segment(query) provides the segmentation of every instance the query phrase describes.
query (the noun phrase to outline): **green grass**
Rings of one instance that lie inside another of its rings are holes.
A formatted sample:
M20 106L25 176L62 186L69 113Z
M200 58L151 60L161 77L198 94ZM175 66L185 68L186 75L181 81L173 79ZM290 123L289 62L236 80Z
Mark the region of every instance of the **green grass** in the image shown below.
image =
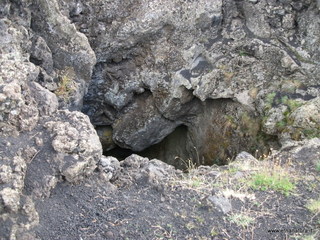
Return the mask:
M294 183L291 182L289 177L285 175L275 172L270 173L266 172L267 173L258 173L253 176L251 180L250 185L253 189L265 191L269 190L273 190L281 193L287 196L293 191L295 187Z
M296 110L298 108L303 105L302 103L296 100L292 99L291 99L287 96L283 96L281 99L282 104L283 104L287 106L288 106L290 112L292 112Z
M316 164L316 171L320 172L320 160L318 160L318 162Z
M274 100L276 96L276 92L271 92L273 93L269 93L266 97L265 101L266 103L266 107L265 105L266 110L270 110L271 109L274 102Z
M316 236L314 235L309 235L302 237L302 240L316 240Z
M301 130L304 135L309 139L316 138L316 137L319 138L320 136L320 128L318 127L319 128L309 129L303 129ZM319 160L318 166L319 164L319 168L316 169L319 169L318 171L320 171L320 161Z
M310 212L315 213L315 214L320 213L320 199L318 200L310 200L308 204L307 203L306 207Z
M218 231L213 227L210 232L210 236L214 237L218 235L219 235Z
M250 56L250 55L247 51L243 50L240 50L239 52L239 56Z
M199 179L193 179L190 183L191 187L196 188L201 187L199 186L203 185L203 182Z
M235 167L229 167L227 171L231 174L233 174L239 171L239 169Z
M228 218L230 222L237 224L237 225L242 227L246 227L253 223L254 223L254 218L251 217L247 215L242 214L238 213L240 214L234 214L230 216L228 217L230 218Z

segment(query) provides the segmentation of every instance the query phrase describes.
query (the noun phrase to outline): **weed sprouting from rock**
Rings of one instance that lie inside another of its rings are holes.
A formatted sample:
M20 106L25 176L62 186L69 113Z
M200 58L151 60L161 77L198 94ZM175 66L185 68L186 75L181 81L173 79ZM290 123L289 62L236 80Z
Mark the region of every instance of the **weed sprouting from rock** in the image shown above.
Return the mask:
M66 68L65 70L61 71L61 73L59 77L59 85L55 92L56 95L61 98L65 101L70 97L75 90L75 81L74 83L75 74L74 70L71 68Z

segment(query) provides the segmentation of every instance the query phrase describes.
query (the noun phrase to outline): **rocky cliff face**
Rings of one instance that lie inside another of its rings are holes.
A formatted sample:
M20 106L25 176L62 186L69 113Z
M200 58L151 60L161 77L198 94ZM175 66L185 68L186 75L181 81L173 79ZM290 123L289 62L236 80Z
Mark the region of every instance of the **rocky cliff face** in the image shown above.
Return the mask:
M224 161L242 150L264 149L267 140L272 139L283 144L293 139L300 140L311 137L318 137L320 133L319 101L320 81L320 32L319 1L270 0L215 0L185 1L175 0L87 1L77 0L59 1L1 0L0 5L0 188L0 213L6 229L5 238L20 239L39 221L30 196L47 197L58 181L78 182L93 172L102 154L102 148L93 125L97 128L105 149L110 149L117 145L135 151L140 151L160 142L167 137L162 153L172 164L179 166L174 157L197 159L198 164L211 164L215 161ZM170 139L170 135L178 127L183 130Z
M88 114L94 124L113 126L113 140L117 145L136 151L140 151L162 140L179 125L188 126L186 149L197 148L200 156L207 162L211 158L221 158L218 147L227 152L240 146L250 150L266 144L261 138L269 138L275 137L285 141L291 138L302 139L309 136L302 126L298 126L294 120L295 112L310 99L319 97L319 4L315 1L231 1L213 0L211 1L128 1L125 5L120 1L107 2L103 1L80 1L66 6L78 30L86 34L97 57L97 62L88 92L85 97L84 112ZM316 124L308 130L319 133L319 120L310 120ZM214 138L223 138L222 144L211 144ZM234 154L223 154L222 158L230 157ZM202 149L207 145L213 145L209 150ZM221 106L221 110L217 110L216 106Z
M31 196L42 197L49 196L51 190L58 182L64 179L70 182L77 182L86 176L92 173L101 157L102 150L100 141L88 117L79 112L69 112L73 109L81 109L83 96L90 81L92 70L96 61L95 56L85 35L79 33L67 17L62 15L57 1L1 1L0 6L0 54L0 153L0 189L1 239L35 239L28 231L40 222Z

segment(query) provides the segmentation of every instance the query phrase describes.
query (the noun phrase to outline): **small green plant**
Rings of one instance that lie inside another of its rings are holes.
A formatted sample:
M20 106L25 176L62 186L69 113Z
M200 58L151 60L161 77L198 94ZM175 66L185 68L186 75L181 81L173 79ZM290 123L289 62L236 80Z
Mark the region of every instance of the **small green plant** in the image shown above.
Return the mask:
M320 213L320 199L318 200L310 200L306 206L307 209L311 212L316 214Z
M280 96L277 96L273 94L269 94L266 98L266 105L265 109L266 111L266 115L264 121L269 118L268 117L268 111L272 108L272 104L285 106L286 108L282 113L283 115L281 120L277 121L275 126L277 130L277 132L282 133L289 133L292 139L296 140L300 140L302 136L302 134L307 137L310 136L317 136L317 135L316 131L306 134L304 134L304 129L298 129L294 127L293 128L294 122L294 118L293 120L292 114L295 110L303 105L304 104L298 101L299 100L291 99L289 95L285 95L280 98Z
M239 52L239 56L250 56L250 52L249 54L248 52L244 50L240 50Z
M315 138L319 138L320 136L320 128L317 128L313 129L302 129L302 131L303 135L307 137L308 139ZM319 166L319 170L320 172L320 168ZM320 163L319 164L320 166Z
M195 218L197 221L198 222L201 224L202 224L206 221L205 220L204 218L200 216L196 216Z
M308 236L303 236L302 239L305 240L316 240L316 236L314 235L306 235Z
M289 99L288 96L283 96L281 99L281 103L286 104L286 103L288 100Z
M74 70L71 68L66 68L65 70L61 71L59 78L59 85L57 89L55 90L55 94L59 97L64 98L62 99L67 100L71 94L75 91L75 81L74 83L75 74Z
M200 187L203 183L200 179L192 179L191 183L190 184L192 188L196 188Z
M276 92L271 92L273 93L270 93L267 95L265 100L266 104L265 106L266 110L270 110L272 107L274 103L274 100L276 96Z
M316 171L320 172L320 160L318 160L318 162L316 164Z
M228 218L230 222L237 224L239 226L243 227L247 227L251 224L254 223L254 218L251 217L247 215L243 214L239 214L241 213L237 214L234 214L232 215Z
M239 169L235 167L229 167L228 170L229 173L232 174L233 174L239 171Z
M298 108L303 105L302 103L296 100L292 99L291 99L287 96L283 96L281 99L282 104L283 104L287 106L288 106L290 112L292 112L296 110Z
M175 159L181 161L183 163L184 167L183 167L185 170L185 172L189 172L187 173L191 172L197 168L197 164L190 159L185 160L181 158L178 156L176 156Z
M285 119L277 122L276 123L276 127L281 130L283 130L287 125L287 123Z
M185 227L189 230L195 229L196 227L196 225L192 222L190 222L186 224Z
M272 172L264 172L255 174L252 178L250 185L253 189L265 191L270 189L271 190L277 191L287 196L294 190L295 186L290 180L289 177L284 174L281 174L281 172L274 171Z
M213 227L210 232L210 236L214 237L219 235L219 234L215 228Z

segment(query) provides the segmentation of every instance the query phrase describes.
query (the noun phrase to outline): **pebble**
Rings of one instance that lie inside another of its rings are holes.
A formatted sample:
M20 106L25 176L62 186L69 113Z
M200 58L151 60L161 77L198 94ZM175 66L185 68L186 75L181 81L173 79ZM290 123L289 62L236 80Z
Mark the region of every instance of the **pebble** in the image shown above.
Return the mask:
M112 239L114 236L113 232L109 231L108 230L105 234L105 237L108 239Z

